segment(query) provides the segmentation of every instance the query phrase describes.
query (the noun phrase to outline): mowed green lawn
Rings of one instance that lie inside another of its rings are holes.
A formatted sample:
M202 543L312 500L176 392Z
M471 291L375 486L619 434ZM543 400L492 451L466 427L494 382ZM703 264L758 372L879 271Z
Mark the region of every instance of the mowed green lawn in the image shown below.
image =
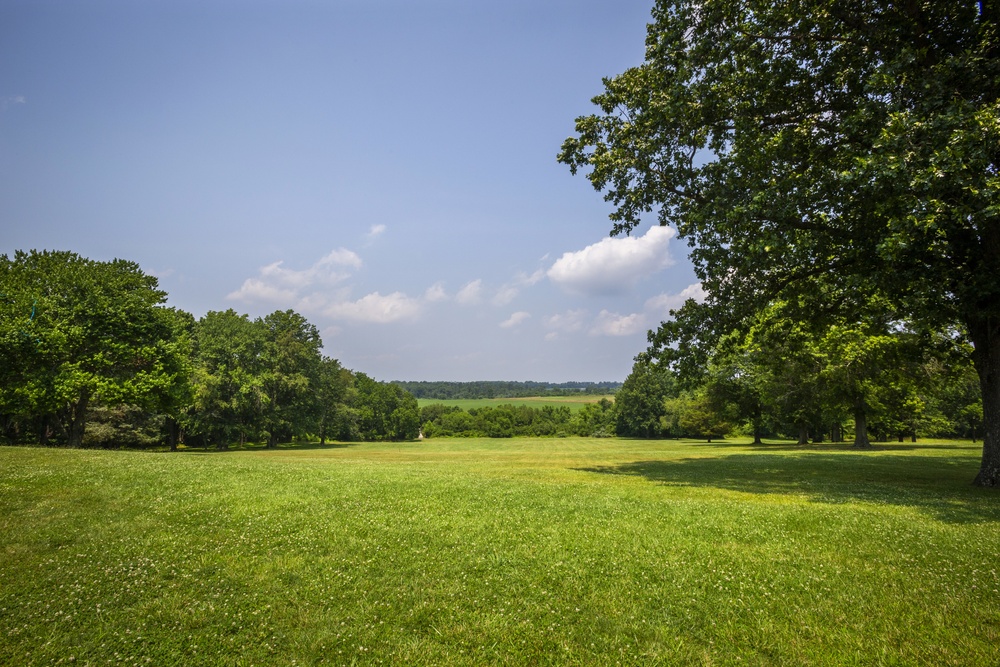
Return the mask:
M605 398L614 401L614 395L582 395L561 396L479 399L417 399L420 407L435 404L441 404L458 407L467 411L474 408L493 407L504 405L525 405L530 407L539 408L546 406L557 407L565 406L575 413L588 404L596 403Z
M891 445L867 454L840 447L568 439L445 439L418 443L296 447L267 451L149 453L0 447L0 665L156 665L1000 665L1000 494L971 487L980 449L970 443Z

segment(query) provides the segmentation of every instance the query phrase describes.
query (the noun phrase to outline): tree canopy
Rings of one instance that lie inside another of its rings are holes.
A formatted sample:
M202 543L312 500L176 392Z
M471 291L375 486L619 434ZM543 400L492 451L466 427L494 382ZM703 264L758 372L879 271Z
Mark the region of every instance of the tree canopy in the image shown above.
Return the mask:
M122 260L102 262L87 259L70 252L18 252L11 258L0 256L0 406L4 413L19 415L33 422L43 442L53 426L60 428L70 446L82 444L88 408L95 399L107 405L136 404L169 409L183 394L187 380L187 340L178 334L175 312L162 306L166 295L158 289L156 278L144 274L135 263Z
M655 212L661 224L672 224L691 245L691 257L706 290L717 334L744 326L777 299L798 309L800 319L829 316L856 323L869 295L880 294L896 316L933 331L957 327L971 340L983 398L986 437L978 485L1000 485L1000 56L997 2L882 3L871 0L798 0L794 2L659 0L648 29L645 63L605 81L605 91L594 99L602 113L577 118L577 135L566 140L558 158L574 171L585 168L592 183L614 205L612 234L633 230L646 213Z

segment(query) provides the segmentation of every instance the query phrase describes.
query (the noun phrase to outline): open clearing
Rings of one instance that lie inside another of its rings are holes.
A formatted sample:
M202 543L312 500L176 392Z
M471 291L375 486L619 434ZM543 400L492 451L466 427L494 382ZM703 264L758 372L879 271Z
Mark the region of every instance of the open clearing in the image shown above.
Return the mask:
M432 399L422 398L417 400L420 407L435 404L441 404L459 407L467 411L474 408L495 407L502 405L525 405L536 408L547 406L556 407L564 406L575 412L581 409L586 405L599 402L603 398L614 401L614 395L582 395L535 397L476 399Z
M274 451L152 453L0 447L0 665L281 665L307 664L868 665L993 665L1000 663L1000 493L971 487L981 447L970 443L892 444L866 454L841 447L568 438L564 439L445 439L414 443L290 446Z

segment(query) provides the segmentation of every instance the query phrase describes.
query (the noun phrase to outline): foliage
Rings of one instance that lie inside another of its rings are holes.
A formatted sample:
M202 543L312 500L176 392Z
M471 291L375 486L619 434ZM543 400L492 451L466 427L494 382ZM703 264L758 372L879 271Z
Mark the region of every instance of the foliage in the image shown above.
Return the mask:
M572 432L591 436L591 432L582 433L586 428L586 424L592 424L595 428L599 426L592 415L605 409L597 405L588 412L589 405L575 414L566 406L543 406L538 408L523 404L505 404L472 408L466 411L458 407L432 403L421 410L422 430L425 437L475 437L508 438L519 436L565 436ZM610 401L602 399L601 405L611 405Z
M588 178L615 205L613 233L635 229L644 213L656 211L661 224L672 224L689 243L720 336L779 300L797 308L796 320L806 321L828 311L848 313L862 308L872 294L881 295L904 320L938 331L960 325L970 337L984 395L986 436L978 485L1000 485L1000 189L1000 38L996 3L960 2L884 3L862 0L845 2L745 3L659 0L647 33L645 63L605 82L605 91L594 99L602 113L576 119L577 136L567 139L558 158L573 169L589 169Z
M562 383L495 381L454 382L444 381L398 381L392 381L421 400L431 399L440 400L469 399L500 399L524 397L556 396L601 395L613 394L621 385L617 382L570 382Z
M674 436L705 439L709 442L722 437L729 433L732 427L725 419L723 414L714 408L710 398L703 392L691 392L664 400L664 414L661 420L663 432Z
M51 424L59 424L67 445L80 446L84 439L88 409L93 400L108 406L128 404L170 411L185 394L187 380L187 341L177 330L174 312L161 306L167 295L158 289L155 277L144 275L135 263L119 260L108 262L93 261L69 252L17 252L13 258L0 257L0 410L23 420L41 420L40 437L45 442Z
M617 435L623 436L648 438L659 437L668 433L663 422L666 412L665 403L666 399L677 395L674 376L667 366L655 363L643 358L638 358L631 372L616 395L615 406L615 428Z
M420 414L416 398L395 384L375 381L363 373L356 373L354 377L354 387L356 391L354 406L358 416L358 428L361 439L371 441L391 440L389 441L410 440L418 437L420 429Z

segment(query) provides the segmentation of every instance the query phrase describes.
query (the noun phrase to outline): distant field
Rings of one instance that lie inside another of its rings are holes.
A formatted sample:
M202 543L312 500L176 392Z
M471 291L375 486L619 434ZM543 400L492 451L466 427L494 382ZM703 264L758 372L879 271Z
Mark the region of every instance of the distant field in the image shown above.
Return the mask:
M445 439L411 443L288 446L275 450L158 453L0 447L0 665L617 665L1000 665L1000 493L970 486L979 464L980 446L969 443L892 444L864 454L834 445L817 446L573 438L521 439Z
M569 396L532 397L510 398L484 399L417 399L420 407L433 404L441 404L460 407L464 410L489 406L493 407L501 405L526 405L538 408L545 406L559 407L564 406L575 412L581 409L586 404L599 402L603 398L614 400L614 395L603 396L599 395L573 395Z

